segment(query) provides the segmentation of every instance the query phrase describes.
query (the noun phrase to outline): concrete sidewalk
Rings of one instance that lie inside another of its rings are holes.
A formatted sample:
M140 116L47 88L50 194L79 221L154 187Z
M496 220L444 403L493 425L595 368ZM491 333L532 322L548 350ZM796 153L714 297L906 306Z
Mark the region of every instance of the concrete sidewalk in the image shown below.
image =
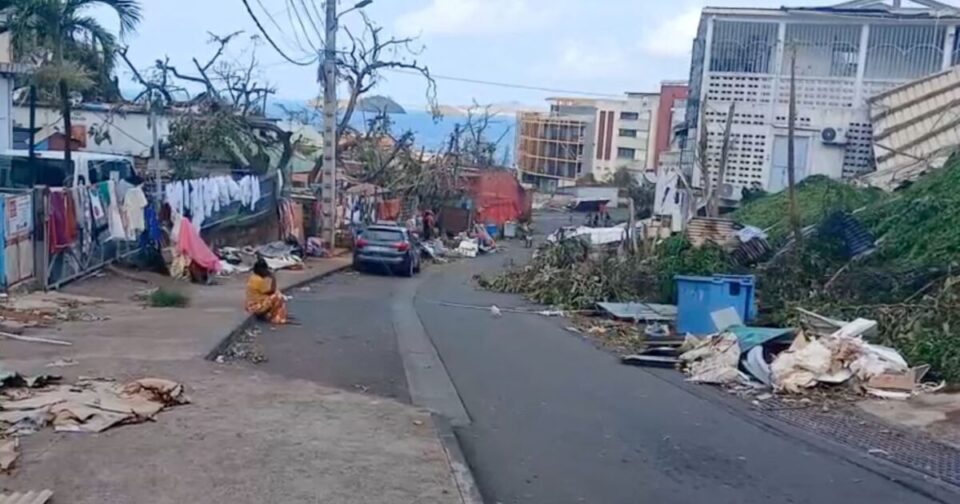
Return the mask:
M203 357L248 317L243 309L245 275L223 280L216 286L189 285L158 276L141 275L157 285L172 284L192 297L189 308L146 308L130 300L133 294L150 286L111 274L68 286L67 293L100 297L109 301L84 309L110 319L94 322L71 322L38 333L74 343L69 347L0 340L4 367L26 374L59 373L70 382L80 376L104 376L122 380L147 376L173 379L185 384L193 403L162 412L153 423L117 427L100 434L58 434L48 430L21 439L21 455L12 474L0 476L4 490L54 489L57 502L89 503L134 502L167 503L198 502L222 503L311 502L340 503L455 503L461 501L448 460L428 412L390 400L321 387L305 381L284 379L238 365L216 364ZM311 262L304 271L280 271L277 281L286 289L348 266L349 257ZM45 367L54 360L72 358L79 364L64 368Z

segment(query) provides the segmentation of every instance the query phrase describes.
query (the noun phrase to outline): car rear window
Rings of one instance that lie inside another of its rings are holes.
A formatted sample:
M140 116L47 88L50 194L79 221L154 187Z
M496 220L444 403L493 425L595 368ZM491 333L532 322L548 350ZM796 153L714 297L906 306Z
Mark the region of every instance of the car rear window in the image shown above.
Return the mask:
M368 229L360 235L364 238L371 241L398 242L404 240L403 232L399 230L377 229Z

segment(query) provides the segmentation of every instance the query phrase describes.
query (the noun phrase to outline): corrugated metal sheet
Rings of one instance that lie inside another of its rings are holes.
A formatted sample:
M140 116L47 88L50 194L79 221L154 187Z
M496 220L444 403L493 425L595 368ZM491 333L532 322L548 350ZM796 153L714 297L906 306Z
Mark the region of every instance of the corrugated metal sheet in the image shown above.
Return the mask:
M598 303L598 306L615 318L638 321L674 321L677 317L677 306L651 303L630 302L628 303Z
M956 150L960 144L960 66L950 70L916 80L875 96L868 100L874 132L873 138L877 172L866 179L885 189L891 189L889 180L903 181L919 175L929 168L927 160L937 158Z
M718 245L729 251L735 249L739 243L736 236L737 227L733 220L720 218L695 217L688 222L687 227L687 234L692 244L697 247L701 247L708 243L713 243Z
M750 266L759 263L772 253L772 249L767 240L757 237L745 243L740 243L731 255L738 264L745 266Z
M53 491L46 489L41 491L30 491L26 493L21 493L17 492L12 494L8 494L0 495L0 504L45 504L53 495Z

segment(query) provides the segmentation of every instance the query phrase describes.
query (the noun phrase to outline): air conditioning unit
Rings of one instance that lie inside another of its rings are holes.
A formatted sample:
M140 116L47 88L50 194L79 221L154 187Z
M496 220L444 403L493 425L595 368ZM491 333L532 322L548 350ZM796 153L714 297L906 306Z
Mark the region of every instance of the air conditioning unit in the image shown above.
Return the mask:
M720 189L719 193L722 198L730 200L731 199L740 199L739 194L736 187L732 184L728 183L724 183L720 185Z
M828 127L821 130L820 135L821 142L828 145L846 145L848 142L846 128L838 127Z

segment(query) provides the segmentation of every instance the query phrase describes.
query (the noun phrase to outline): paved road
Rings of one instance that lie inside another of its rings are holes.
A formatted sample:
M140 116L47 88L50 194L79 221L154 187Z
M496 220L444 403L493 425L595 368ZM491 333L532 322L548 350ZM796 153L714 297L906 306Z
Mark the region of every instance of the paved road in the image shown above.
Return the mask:
M310 292L294 292L293 312L305 326L264 332L270 370L348 388L365 387L371 392L407 400L406 383L390 313L395 294L415 290L411 305L436 348L472 422L456 431L486 501L490 503L732 503L918 503L935 502L867 469L768 428L691 390L671 371L654 372L620 365L614 357L563 329L563 320L507 313L497 320L487 311L443 306L444 302L503 307L523 305L520 298L475 290L470 279L474 273L496 270L526 252L517 248L504 254L433 268L414 280L379 276L339 276L311 287Z

